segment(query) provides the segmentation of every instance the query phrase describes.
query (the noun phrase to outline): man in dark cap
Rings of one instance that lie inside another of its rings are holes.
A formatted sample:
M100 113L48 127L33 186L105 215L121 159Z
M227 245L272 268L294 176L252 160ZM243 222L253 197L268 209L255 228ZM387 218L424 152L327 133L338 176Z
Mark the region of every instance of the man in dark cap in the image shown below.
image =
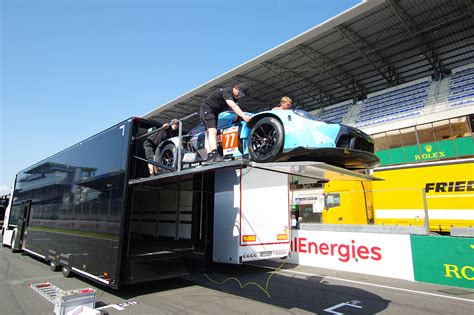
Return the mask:
M152 134L144 141L143 146L145 151L145 155L147 160L154 160L154 156L156 149L160 143L170 138L178 135L179 120L173 119L168 123L164 123L159 131ZM151 164L147 164L151 175L158 174L158 168Z
M243 112L238 105L238 101L247 94L248 88L246 84L241 83L232 87L222 88L216 90L210 93L208 97L203 102L200 108L199 114L201 122L203 123L206 128L206 149L208 154L207 161L210 162L219 162L223 160L222 156L217 151L217 122L219 113L231 109L247 123L251 118Z

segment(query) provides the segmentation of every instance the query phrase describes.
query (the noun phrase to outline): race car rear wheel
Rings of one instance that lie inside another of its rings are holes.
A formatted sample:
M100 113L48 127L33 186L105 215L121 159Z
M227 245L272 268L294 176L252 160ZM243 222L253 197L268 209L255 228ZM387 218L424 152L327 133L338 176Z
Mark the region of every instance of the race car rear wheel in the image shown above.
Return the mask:
M176 147L173 143L169 143L162 148L164 149L161 149L159 157L157 161L158 162L165 165L166 166L171 167L176 169L177 167L177 151Z
M250 131L249 144L249 152L251 160L259 163L270 162L277 159L282 150L284 142L284 131L282 123L276 117L265 117L255 123Z

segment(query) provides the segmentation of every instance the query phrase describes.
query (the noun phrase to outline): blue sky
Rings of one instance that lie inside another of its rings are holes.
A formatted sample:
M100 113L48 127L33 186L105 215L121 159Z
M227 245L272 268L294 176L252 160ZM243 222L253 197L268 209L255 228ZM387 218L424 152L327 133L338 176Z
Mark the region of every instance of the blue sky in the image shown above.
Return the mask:
M355 5L361 1L349 0L332 1L288 0L219 0L48 0L0 0L1 39L0 77L0 195L10 186L17 172L130 116L139 116L268 50Z

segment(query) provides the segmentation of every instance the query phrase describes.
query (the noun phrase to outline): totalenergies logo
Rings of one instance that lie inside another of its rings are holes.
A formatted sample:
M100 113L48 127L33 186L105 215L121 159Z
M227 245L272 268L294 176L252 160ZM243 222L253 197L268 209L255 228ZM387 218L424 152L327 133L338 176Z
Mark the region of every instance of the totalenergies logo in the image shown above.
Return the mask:
M319 243L307 240L307 238L302 237L300 238L294 238L291 243L290 251L294 252L318 255L331 256L337 257L340 262L347 262L351 259L358 261L359 259L364 260L369 260L380 261L382 258L382 248L374 246L370 247L356 244L355 240L351 240L350 244L332 243L321 242Z
M453 264L443 264L445 268L445 275L443 275L447 278L452 278L454 277L460 279L465 279L470 281L474 281L474 266L464 265L466 266L460 266ZM470 248L474 250L474 245L470 245Z

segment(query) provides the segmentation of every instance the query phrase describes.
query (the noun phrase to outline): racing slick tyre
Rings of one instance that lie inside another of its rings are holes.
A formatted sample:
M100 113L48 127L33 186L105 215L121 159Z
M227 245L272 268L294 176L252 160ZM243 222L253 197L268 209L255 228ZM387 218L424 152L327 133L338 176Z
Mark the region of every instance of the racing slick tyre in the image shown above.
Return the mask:
M282 151L284 142L284 131L282 123L276 117L264 117L256 122L251 129L250 134L248 148L251 160L259 163L270 162L276 160Z
M61 271L62 271L62 275L67 278L73 277L72 276L71 268L64 266L62 266Z
M171 167L175 169L177 169L177 163L178 165L177 156L177 150L176 146L172 143L167 143L160 151L160 153L157 162L158 162L166 166Z

